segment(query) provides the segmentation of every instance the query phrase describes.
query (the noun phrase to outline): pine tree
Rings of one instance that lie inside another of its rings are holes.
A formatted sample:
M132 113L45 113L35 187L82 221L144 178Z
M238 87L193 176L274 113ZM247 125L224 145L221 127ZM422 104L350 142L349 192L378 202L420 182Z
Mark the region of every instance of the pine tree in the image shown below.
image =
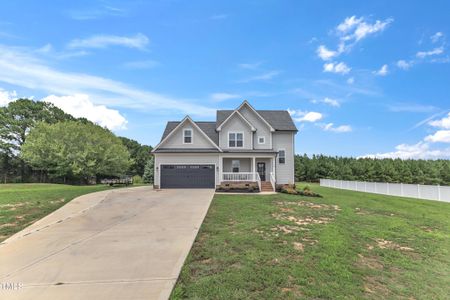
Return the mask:
M147 162L144 169L143 179L144 183L148 183L153 184L154 182L154 157L152 156Z

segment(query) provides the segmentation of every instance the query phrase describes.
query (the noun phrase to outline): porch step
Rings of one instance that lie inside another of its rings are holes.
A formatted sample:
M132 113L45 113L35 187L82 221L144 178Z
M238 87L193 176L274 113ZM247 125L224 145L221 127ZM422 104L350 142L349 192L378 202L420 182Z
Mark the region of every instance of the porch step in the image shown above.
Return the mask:
M271 182L266 181L262 181L261 184L261 191L264 192L271 192L275 190L273 188Z

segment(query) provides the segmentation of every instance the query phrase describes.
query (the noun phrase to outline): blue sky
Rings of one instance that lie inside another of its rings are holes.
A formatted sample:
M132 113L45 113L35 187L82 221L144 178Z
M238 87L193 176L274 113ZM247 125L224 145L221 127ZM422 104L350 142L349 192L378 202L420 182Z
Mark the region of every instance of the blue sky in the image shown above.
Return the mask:
M296 138L296 153L413 158L450 158L450 55L448 43L450 38L449 3L445 1L426 2L392 1L331 1L74 1L20 1L3 1L0 5L0 106L18 97L28 97L48 101L77 116L83 116L110 128L117 134L135 139L142 143L157 145L167 120L179 120L188 114L196 120L214 120L216 109L233 109L246 99L257 109L289 109L300 130Z

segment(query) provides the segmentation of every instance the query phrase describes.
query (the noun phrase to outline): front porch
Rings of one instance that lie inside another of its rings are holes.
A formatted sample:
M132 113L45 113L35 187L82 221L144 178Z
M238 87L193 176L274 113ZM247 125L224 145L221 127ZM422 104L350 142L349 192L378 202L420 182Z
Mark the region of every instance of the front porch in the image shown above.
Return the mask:
M257 183L258 187L260 191L274 191L276 185L275 166L275 157L258 157L254 156L252 157L222 157L221 160L220 176L219 176L221 184L234 184Z

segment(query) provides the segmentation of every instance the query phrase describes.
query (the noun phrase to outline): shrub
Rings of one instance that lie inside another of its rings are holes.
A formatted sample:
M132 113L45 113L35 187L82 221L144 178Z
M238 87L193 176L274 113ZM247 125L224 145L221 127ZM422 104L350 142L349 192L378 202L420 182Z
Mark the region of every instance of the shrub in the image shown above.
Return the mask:
M133 184L142 184L143 182L143 180L141 176L137 175L135 175L134 177L133 175L132 181L133 179Z
M281 186L280 192L283 193L295 195L298 195L310 197L322 197L321 195L311 191L309 186L305 186L301 191L296 190L295 186L283 186L282 188Z

